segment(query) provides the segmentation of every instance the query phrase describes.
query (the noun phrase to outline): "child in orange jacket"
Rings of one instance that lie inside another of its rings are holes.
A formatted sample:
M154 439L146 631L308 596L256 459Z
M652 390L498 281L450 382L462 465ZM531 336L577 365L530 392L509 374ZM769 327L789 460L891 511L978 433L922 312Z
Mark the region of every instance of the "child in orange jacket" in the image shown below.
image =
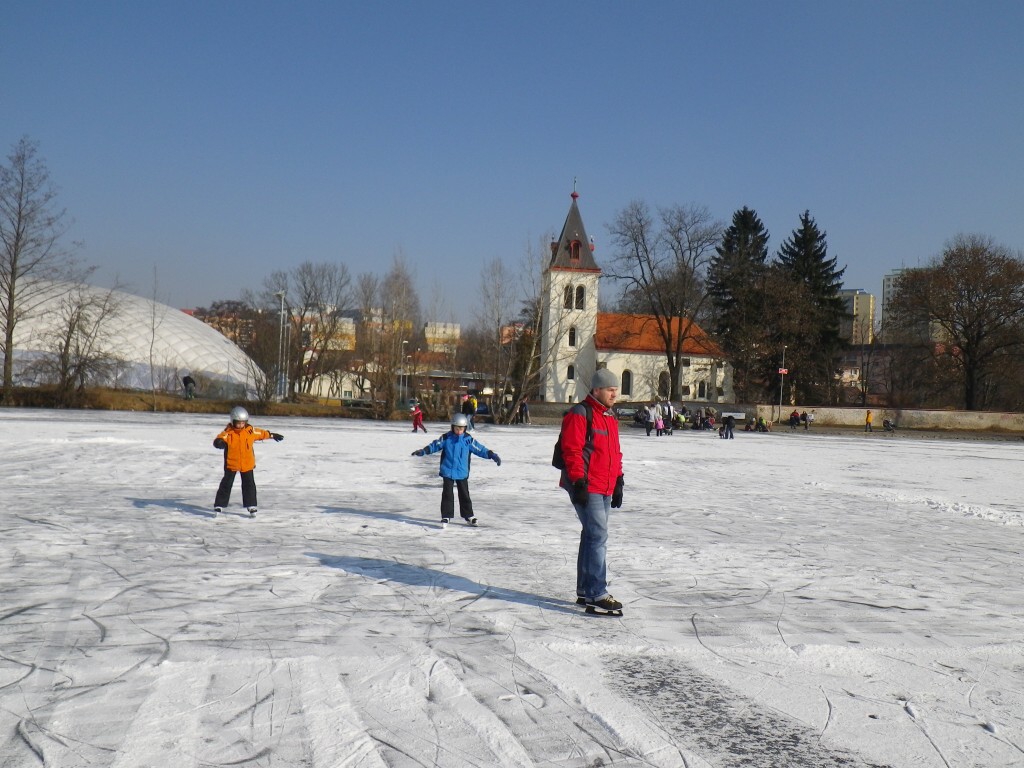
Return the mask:
M236 472L241 474L243 504L248 510L250 517L255 517L257 510L257 497L253 474L256 463L253 447L254 442L267 439L273 439L279 442L284 439L282 435L248 425L249 414L245 409L239 406L232 409L229 424L213 441L214 447L224 451L224 475L218 488L215 500L214 511L219 514L228 504Z

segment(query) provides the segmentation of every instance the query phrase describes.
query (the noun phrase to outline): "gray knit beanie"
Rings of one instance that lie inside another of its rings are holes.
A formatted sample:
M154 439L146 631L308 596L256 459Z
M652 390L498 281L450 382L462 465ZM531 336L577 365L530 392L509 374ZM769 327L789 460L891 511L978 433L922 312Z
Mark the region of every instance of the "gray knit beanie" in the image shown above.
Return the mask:
M594 374L591 383L591 389L597 389L613 387L619 388L619 379L615 374L606 368L600 368Z

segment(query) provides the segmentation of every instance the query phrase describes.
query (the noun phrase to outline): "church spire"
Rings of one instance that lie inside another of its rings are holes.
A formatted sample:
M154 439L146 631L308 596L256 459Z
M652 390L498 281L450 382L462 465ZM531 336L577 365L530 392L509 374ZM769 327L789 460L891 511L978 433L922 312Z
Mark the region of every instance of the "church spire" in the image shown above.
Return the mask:
M559 238L551 243L552 254L549 268L601 272L593 257L594 241L587 237L577 202L579 197L576 187L576 180L574 177L573 190L571 194L572 202Z

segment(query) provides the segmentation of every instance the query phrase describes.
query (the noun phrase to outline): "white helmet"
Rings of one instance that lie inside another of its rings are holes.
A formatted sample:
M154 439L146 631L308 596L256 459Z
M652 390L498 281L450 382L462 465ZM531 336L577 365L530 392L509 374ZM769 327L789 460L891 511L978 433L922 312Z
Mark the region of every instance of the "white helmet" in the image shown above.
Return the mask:
M452 416L451 423L452 427L459 426L464 427L468 427L468 420L466 415L461 413L457 413Z
M249 414L246 409L240 406L235 406L230 413L230 420L233 422L237 421L248 422L249 418Z

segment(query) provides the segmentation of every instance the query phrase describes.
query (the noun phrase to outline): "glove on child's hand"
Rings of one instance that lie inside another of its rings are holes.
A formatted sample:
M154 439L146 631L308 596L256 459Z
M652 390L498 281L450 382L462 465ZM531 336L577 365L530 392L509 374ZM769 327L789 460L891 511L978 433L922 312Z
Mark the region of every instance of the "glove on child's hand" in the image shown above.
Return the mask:
M572 492L572 500L574 504L585 506L589 500L589 492L587 486L587 482L585 478L582 478L574 482Z
M279 442L283 440L284 439L283 435L276 433L271 433L271 438L276 441Z
M488 456L493 461L499 466L501 465L501 459L494 451L489 451Z
M424 456L424 450L421 449L413 451L411 455L416 456Z
M221 438L216 438L213 442L213 446L218 449L227 449L227 443Z

